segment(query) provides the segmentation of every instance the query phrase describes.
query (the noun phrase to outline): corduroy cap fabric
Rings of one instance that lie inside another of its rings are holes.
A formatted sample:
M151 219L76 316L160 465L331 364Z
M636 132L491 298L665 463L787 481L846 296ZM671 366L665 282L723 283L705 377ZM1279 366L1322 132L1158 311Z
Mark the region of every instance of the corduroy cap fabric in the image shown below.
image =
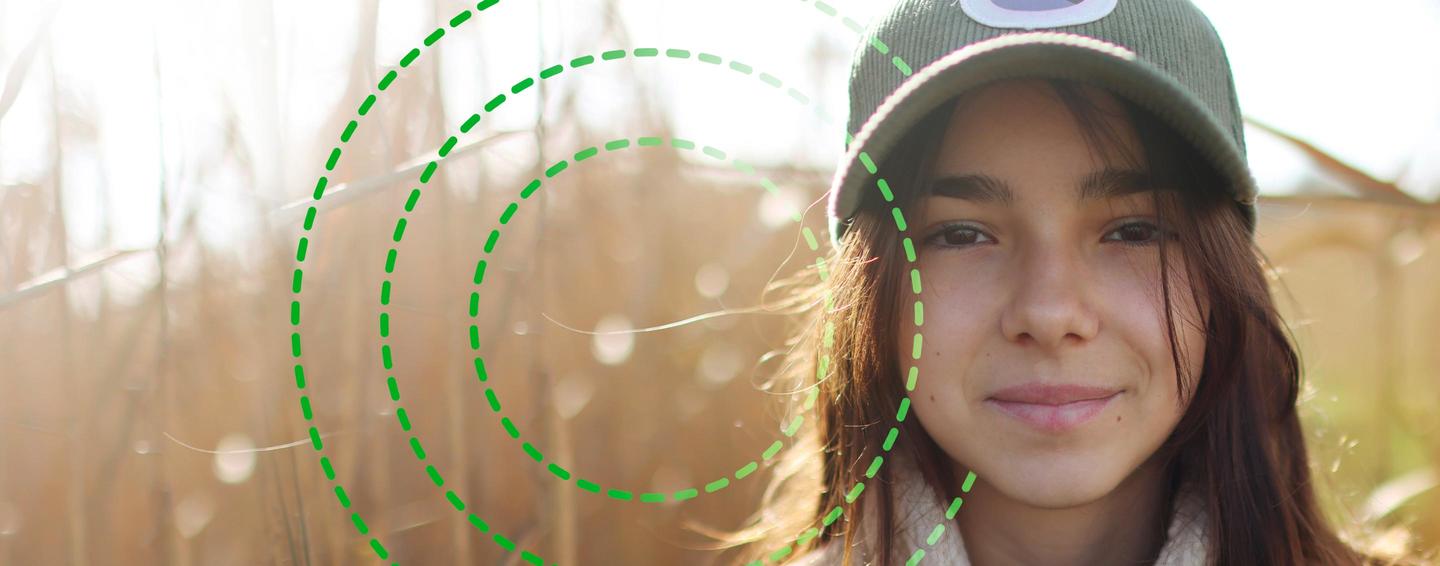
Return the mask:
M875 189L877 167L896 143L929 112L952 97L985 84L1011 78L1069 79L1099 86L1150 111L1176 131L1220 171L1253 236L1257 189L1247 163L1242 121L1229 63L1219 36L1205 15L1187 0L896 0L864 33L854 55L849 83L850 107L846 154L831 184L828 209L832 244L836 246L861 202L862 192Z

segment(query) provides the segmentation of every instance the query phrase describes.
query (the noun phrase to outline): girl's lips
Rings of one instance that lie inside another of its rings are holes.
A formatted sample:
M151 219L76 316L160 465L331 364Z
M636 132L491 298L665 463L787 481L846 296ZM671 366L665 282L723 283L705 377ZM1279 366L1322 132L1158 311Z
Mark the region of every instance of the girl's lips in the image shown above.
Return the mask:
M1081 388L1070 386L1032 386L1009 389L989 398L985 402L1006 414L1045 432L1054 433L1066 432L1094 419L1120 394L1121 390L1093 388Z

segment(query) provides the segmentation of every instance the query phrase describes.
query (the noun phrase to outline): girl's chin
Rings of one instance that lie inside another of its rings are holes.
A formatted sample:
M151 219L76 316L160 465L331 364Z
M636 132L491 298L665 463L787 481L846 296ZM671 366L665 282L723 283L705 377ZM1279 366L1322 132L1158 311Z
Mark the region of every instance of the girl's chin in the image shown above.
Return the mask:
M1004 461L995 465L969 469L975 471L978 480L1005 497L1034 507L1056 509L1083 505L1100 499L1116 488L1125 475L1114 469L1114 459L1105 457L1098 453L1070 454L1050 454L1028 457L1013 454L1003 455Z
M991 487L1007 498L1035 508L1052 509L1063 509L1081 506L1100 500L1113 490L1114 485L1092 473L1079 475L1045 474L1020 478L1013 478L1009 481L991 482Z

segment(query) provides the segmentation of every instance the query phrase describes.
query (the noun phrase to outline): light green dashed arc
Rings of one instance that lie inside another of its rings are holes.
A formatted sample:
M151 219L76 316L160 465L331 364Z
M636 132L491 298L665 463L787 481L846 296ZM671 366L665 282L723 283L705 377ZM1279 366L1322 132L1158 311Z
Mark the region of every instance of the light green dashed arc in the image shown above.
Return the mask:
M329 458L325 455L306 388L299 328L303 270L296 267L291 287L296 297L291 304L291 351L296 361L294 372L303 416L310 425L308 431L326 477L333 483L337 500L345 510L351 510L352 504ZM377 537L370 535L368 526L357 510L351 513L351 521L362 536L369 536L369 547L383 560L389 559L389 551ZM447 30L441 26L425 37L423 46L430 47L443 38ZM514 551L516 546L510 539L497 532L491 535L496 544L507 551ZM304 222L305 234L313 229L318 209L313 204L307 210ZM363 118L378 100L376 94L369 94L356 112ZM449 24L452 29L468 21L474 13L466 9L450 19ZM391 70L377 83L377 89L382 92L398 78L397 70ZM309 239L302 235L297 244L297 263L304 264ZM415 47L400 60L400 67L406 68L420 57L421 50ZM481 532L488 533L491 528L479 517L471 512L466 519ZM333 171L341 155L341 148L333 148L325 164L326 171ZM358 120L351 120L341 135L341 144L348 143L358 126ZM446 499L459 511L464 512L465 504L452 490L446 490ZM864 482L858 482L848 493L846 502L853 503L864 491ZM828 527L843 514L843 508L837 507L824 517L823 526ZM417 437L411 437L411 447L417 458L422 461L427 457ZM538 555L522 549L519 556L526 562L539 565L544 563ZM837 16L835 9L818 0L811 5L827 16ZM563 66L556 65L541 71L541 80L562 73ZM883 457L877 456L867 471L867 478L872 478L883 464ZM427 472L435 484L443 487L444 480L437 470L427 464ZM318 179L314 194L317 202L323 197L327 176ZM769 555L776 562L790 554L795 547L787 546ZM813 528L798 536L796 545L803 544L820 533ZM887 453L898 436L898 428L892 427L883 448ZM502 93L485 105L488 113L504 103L505 97ZM625 52L619 50L601 53L602 60L623 59ZM938 524L926 543L933 546L943 532L944 524ZM414 189L406 202L407 213L418 203L419 189ZM842 23L857 34L864 29L852 19L841 17ZM896 55L892 60L899 71L908 76L912 70ZM777 88L781 86L780 80L762 72L759 80ZM635 57L657 56L658 49L643 48L634 50ZM869 38L869 45L887 55L889 49L877 38ZM421 175L421 183L427 182L438 165L432 161ZM905 237L904 245L908 261L915 262L913 243ZM898 230L905 231L903 215L897 206L893 210ZM918 270L911 268L912 288L917 295L920 291ZM671 49L666 52L667 57L688 59L688 51ZM947 512L947 520L952 519L963 500L956 498ZM475 13L498 4L499 0L486 0L476 5ZM387 274L393 272L396 253L393 248L387 256ZM511 89L517 95L534 82L527 78ZM403 235L404 218L397 221L394 238L397 243ZM718 57L701 53L696 59L708 63L719 63ZM906 398L897 414L897 421L902 423L909 405ZM887 202L894 200L883 180L879 180L879 186ZM547 169L547 176L552 176L565 168L563 161ZM913 390L917 371L912 365L906 390ZM918 359L921 346L921 336L916 332L913 355ZM786 92L801 103L808 103L808 99L793 89ZM741 63L731 62L731 69L749 74L750 69ZM464 132L478 123L479 116L475 115L461 127ZM860 158L872 175L876 170L866 154ZM924 549L917 549L908 563L917 563L924 554ZM572 66L581 66L594 62L583 57L572 60ZM786 430L792 436L801 422L798 417ZM404 417L397 411L402 428L409 429L408 415ZM442 157L456 141L452 136L442 148ZM707 491L717 491L723 487L717 481L707 485ZM967 493L974 477L971 473L962 488ZM492 234L486 246L492 249L499 232ZM382 301L388 301L388 279L382 291ZM388 316L382 322L382 333L388 334ZM398 401L398 386L392 385L392 399ZM807 243L815 250L813 234L807 234ZM920 306L917 299L917 327L920 322ZM813 393L806 403L807 410L813 402ZM766 459L778 449L773 444ZM392 362L381 353L387 366ZM507 208L506 221L513 210ZM823 276L823 261L818 264Z

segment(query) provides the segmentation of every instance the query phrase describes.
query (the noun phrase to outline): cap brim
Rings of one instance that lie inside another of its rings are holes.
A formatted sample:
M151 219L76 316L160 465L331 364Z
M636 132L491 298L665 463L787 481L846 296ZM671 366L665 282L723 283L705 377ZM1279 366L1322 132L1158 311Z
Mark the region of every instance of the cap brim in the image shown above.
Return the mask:
M911 76L876 109L849 145L843 162L832 181L828 202L832 243L837 241L860 204L863 192L869 189L877 167L901 138L924 116L950 98L981 85L1004 79L1021 78L1071 79L1100 86L1147 109L1172 128L1214 164L1223 177L1232 181L1229 188L1237 203L1252 205L1258 192L1238 141L1221 125L1192 93L1164 72L1143 61L1126 48L1086 36L1054 32L1031 32L1011 34L975 43L948 54ZM1247 224L1254 228L1253 206L1243 206Z

